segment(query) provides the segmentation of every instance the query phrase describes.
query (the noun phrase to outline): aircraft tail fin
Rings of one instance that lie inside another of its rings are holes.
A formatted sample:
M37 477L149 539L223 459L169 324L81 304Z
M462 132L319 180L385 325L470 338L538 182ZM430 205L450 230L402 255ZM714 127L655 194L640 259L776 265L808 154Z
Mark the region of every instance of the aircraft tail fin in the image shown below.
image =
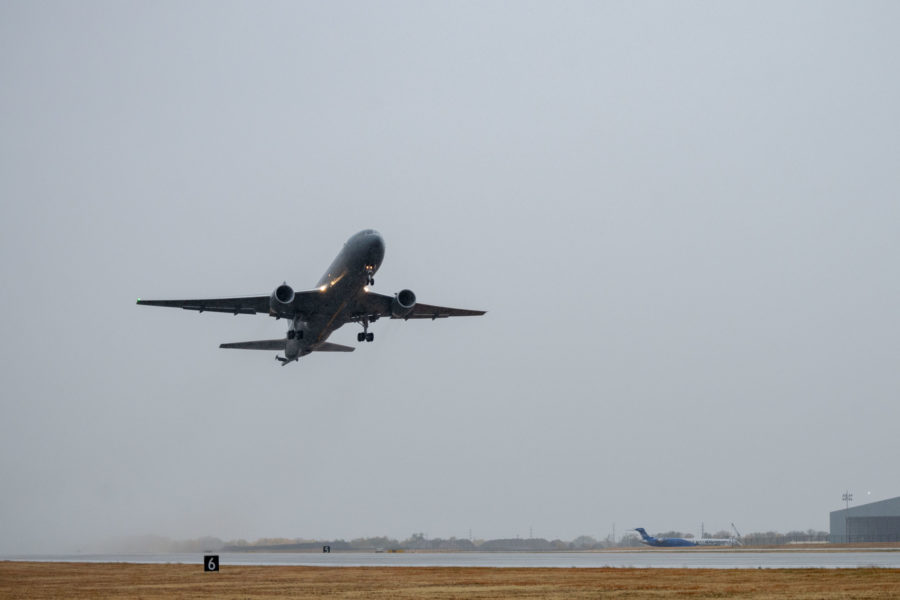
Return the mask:
M323 342L314 348L314 351L325 352L352 352L356 349L354 347L327 342Z
M284 350L286 341L285 339L277 339L273 340L263 340L220 344L219 348L256 350Z
M641 536L644 540L650 539L650 537L647 533L645 529L641 527L637 528L635 528L635 532L636 530Z

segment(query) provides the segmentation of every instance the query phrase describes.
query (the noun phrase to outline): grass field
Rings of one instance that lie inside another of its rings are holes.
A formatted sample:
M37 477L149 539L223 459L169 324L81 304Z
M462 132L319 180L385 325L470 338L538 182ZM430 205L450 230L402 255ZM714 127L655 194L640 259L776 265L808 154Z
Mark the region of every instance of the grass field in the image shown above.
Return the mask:
M523 598L563 599L596 598L709 599L713 598L770 599L900 599L900 569L860 569L740 570L699 569L561 569L368 567L225 566L217 573L204 573L200 565L169 564L0 562L0 598L33 599L62 598L156 599L181 598L253 599L260 598L391 598L478 599Z

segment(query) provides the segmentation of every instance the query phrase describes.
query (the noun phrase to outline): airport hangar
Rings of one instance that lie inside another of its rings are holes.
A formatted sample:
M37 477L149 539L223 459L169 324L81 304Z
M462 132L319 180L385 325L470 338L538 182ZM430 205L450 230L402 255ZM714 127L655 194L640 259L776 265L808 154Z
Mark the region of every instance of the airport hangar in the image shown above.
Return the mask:
M830 512L830 542L835 543L880 542L900 542L900 497L894 498Z

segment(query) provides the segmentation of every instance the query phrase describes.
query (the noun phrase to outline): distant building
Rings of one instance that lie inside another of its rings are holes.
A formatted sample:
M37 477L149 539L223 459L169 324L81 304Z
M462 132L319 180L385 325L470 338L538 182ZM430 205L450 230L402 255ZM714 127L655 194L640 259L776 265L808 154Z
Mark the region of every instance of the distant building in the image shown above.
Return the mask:
M900 497L894 498L830 512L830 542L835 543L882 542L900 542Z

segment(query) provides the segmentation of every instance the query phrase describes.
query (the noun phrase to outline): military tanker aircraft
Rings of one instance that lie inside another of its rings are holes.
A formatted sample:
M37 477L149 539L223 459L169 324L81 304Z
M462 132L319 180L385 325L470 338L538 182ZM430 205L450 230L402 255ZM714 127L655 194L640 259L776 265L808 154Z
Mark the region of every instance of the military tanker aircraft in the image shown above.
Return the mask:
M482 316L486 311L451 308L420 303L411 289L404 289L392 296L375 293L370 290L374 283L374 276L384 259L385 245L382 237L376 230L366 229L350 237L313 290L295 291L285 281L269 295L208 299L168 300L136 300L139 305L174 307L201 312L218 312L236 315L264 313L277 319L285 318L289 323L286 338L220 344L220 348L280 351L285 355L276 357L284 366L312 352L351 352L353 347L327 341L330 335L344 324L354 322L363 326L357 337L357 342L372 342L375 333L368 331L370 324L383 317L395 319L434 319L461 316Z

